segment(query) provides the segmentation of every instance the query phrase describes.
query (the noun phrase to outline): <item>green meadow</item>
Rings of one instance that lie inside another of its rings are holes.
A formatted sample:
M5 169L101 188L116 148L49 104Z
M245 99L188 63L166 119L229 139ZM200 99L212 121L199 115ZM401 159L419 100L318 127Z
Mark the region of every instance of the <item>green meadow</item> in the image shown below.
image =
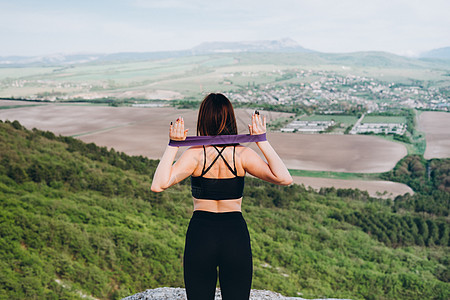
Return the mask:
M301 53L238 53L198 55L139 61L125 61L95 62L53 67L30 67L16 68L6 67L0 68L0 97L30 97L42 92L61 93L69 96L83 92L106 91L150 91L164 89L181 93L185 97L197 97L207 91L229 91L238 90L249 85L261 85L277 83L300 83L296 78L284 77L279 72L293 72L300 70L326 71L345 76L349 74L372 78L386 82L393 82L401 84L413 84L425 81L427 86L446 87L450 81L448 74L450 65L441 62L411 59L380 52L362 52L345 54ZM305 77L300 82L311 82L315 77ZM19 80L20 86L10 84Z
M406 117L400 116L375 116L367 115L363 118L362 123L406 123Z

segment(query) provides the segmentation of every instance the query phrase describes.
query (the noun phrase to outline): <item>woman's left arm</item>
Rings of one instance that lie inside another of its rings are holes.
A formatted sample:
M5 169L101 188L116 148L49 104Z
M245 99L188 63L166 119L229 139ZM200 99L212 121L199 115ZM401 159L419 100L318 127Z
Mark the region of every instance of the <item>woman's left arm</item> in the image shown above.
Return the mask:
M190 148L185 151L177 161L173 164L175 158L179 147L167 146L165 151L159 163L153 178L151 189L154 192L161 192L186 178L193 173L197 165L196 152L195 150ZM184 128L184 120L180 117L176 122L174 126L170 125L170 131L169 135L171 140L183 140L186 138L187 132Z

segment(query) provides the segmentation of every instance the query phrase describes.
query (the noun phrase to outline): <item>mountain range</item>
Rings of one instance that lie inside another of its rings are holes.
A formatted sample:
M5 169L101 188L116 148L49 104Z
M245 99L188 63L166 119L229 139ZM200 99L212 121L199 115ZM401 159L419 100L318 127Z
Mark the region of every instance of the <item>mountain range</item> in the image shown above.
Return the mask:
M450 59L450 47L442 47L444 48L440 48L432 50L429 51L421 54L421 57L426 58L431 58L446 59Z
M285 39L275 40L252 41L234 42L205 42L191 49L193 53L197 54L222 53L245 52L316 52L316 51L307 49L301 46L295 41L289 38L283 38Z
M187 50L150 52L124 52L108 54L102 53L92 54L58 54L38 56L8 56L0 57L0 67L50 66L87 63L120 62L149 60L170 58L186 56L226 53L260 53L264 52L275 53L316 53L320 54L320 52L305 48L300 45L295 41L289 38L277 40L244 41L238 42L206 42ZM450 47L446 47L428 51L420 55L418 59L450 59ZM351 55L354 53L342 53L337 55Z

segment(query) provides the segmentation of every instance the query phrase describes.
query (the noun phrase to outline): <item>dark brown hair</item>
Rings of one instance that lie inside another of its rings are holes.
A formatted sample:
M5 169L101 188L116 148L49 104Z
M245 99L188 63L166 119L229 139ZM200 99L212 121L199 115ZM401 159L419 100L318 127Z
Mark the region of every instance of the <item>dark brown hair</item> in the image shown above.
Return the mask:
M200 136L229 135L237 135L237 126L233 106L227 97L219 93L211 93L205 97L200 106L197 123L197 135Z

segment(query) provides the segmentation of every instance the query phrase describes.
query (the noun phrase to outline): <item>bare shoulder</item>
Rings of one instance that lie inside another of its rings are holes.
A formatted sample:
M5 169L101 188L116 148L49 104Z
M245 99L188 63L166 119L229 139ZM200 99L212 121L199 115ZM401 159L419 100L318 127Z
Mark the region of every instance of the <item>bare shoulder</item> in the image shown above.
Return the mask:
M259 154L254 150L252 148L245 146L239 145L237 146L236 147L236 153L237 155L240 159L242 166L248 165L250 161L253 161L258 159L259 158Z
M237 145L236 148L236 152L241 155L252 155L257 154L254 150L246 146L241 145Z
M200 153L203 153L203 147L201 146L191 146L184 151L182 155L185 156L194 157L200 155Z
M184 160L185 161L189 161L189 164L197 167L201 160L202 162L203 160L203 155L204 157L203 151L203 147L201 146L191 146L184 151L180 158Z

